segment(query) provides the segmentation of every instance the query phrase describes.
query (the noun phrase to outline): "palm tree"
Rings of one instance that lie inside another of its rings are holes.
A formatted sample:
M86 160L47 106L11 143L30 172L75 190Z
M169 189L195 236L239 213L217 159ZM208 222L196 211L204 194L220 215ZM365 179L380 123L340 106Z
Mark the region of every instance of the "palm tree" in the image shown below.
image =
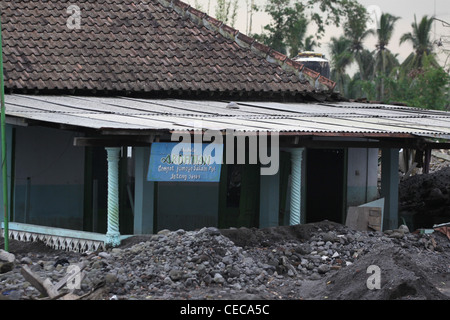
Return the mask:
M351 44L350 49L358 65L359 69L359 74L362 81L366 80L366 72L364 72L365 67L363 64L363 60L362 53L364 49L363 43L366 38L370 35L374 35L375 31L371 29L367 29L367 22L369 17L367 11L364 6L358 4L348 9L347 13L347 20L344 25L344 34L347 38L351 40Z
M352 64L353 60L353 56L349 49L351 45L351 40L350 40L344 36L342 36L339 38L332 37L330 45L329 44L330 51L332 68L331 77L337 84L340 92L344 95L344 87L346 80L346 68Z
M303 49L305 51L314 51L314 49L317 45L317 43L314 39L314 36L310 35L311 36L306 37L304 42L302 50Z
M387 71L391 69L396 65L397 61L394 55L392 55L387 47L389 43L393 33L395 24L399 17L396 17L388 13L383 13L380 18L379 27L376 32L377 37L375 70L376 70L379 76L381 76L381 84L379 94L379 99L382 100L384 99L384 77L388 74Z
M405 42L409 42L413 45L414 52L410 54L403 64L405 70L408 71L419 68L423 67L424 61L424 57L428 56L433 54L433 45L431 39L431 32L432 26L434 19L425 15L422 19L419 24L417 23L416 16L414 16L414 21L411 26L412 26L412 32L407 33L403 34L400 40L400 44L403 44ZM432 65L438 66L437 62L432 56L431 61Z

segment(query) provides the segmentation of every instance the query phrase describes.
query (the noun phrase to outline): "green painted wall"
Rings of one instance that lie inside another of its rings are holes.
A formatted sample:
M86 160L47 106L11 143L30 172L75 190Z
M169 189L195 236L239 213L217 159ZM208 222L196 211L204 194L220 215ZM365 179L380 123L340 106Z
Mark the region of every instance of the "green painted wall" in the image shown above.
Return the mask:
M192 230L208 226L217 226L218 222L219 194L219 183L189 183L167 182L157 182L157 216L156 221L157 231L163 229L178 230L176 229Z
M73 147L73 140L77 133L39 127L15 127L14 160L14 192L13 199L14 221L49 226L83 230L84 170L84 148Z
M349 147L347 155L348 160L347 175L347 207L352 206L358 206L377 199L378 195L377 181L378 157L378 149L350 148Z

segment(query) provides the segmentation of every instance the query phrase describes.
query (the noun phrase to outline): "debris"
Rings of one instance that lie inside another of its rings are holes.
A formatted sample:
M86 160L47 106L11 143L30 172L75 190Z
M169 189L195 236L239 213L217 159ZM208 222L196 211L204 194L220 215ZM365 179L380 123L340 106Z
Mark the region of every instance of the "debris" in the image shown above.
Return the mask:
M108 249L106 253L97 252L89 259L77 253L62 255L58 251L42 254L28 250L28 244L20 244L22 254L15 254L18 261L28 256L33 263L23 265L32 281L24 281L19 267L1 278L6 284L4 295L15 290L20 299L71 300L108 300L113 297L119 300L135 299L139 300L204 299L304 299L318 299L326 296L331 299L441 299L450 291L443 290L441 294L436 289L442 282L449 283L447 275L450 267L450 243L444 235L437 231L433 234L409 233L405 227L383 232L354 230L343 225L328 221L309 224L258 229L254 228L206 229L191 231L164 231L164 234L132 237L125 239L118 248ZM78 275L84 275L81 286L74 290L65 285L74 275L68 267L76 265L54 267L54 261L66 256L71 262L78 261ZM382 274L382 285L380 290L368 290L366 284L368 277L366 270L369 265L377 265L383 270L391 270ZM395 232L403 234L402 238L388 237ZM417 280L418 273L422 277Z
M60 290L62 287L68 283L69 283L83 271L83 269L85 269L88 264L85 260L81 263L74 266L76 267L72 268L71 272L66 274L55 286L56 290Z
M7 262L14 262L15 260L15 255L2 249L0 249L0 261Z
M75 266L72 272L68 273L57 283L53 284L49 278L42 280L39 275L34 272L26 265L22 266L21 273L25 279L39 291L44 297L48 297L53 300L61 298L63 300L76 300L81 298L71 292L59 292L60 289L74 279L74 277L78 276L87 265L86 261Z
M372 230L379 231L381 230L381 208L375 207L349 207L348 211L345 225L356 230L364 231L368 231Z
M31 270L28 266L24 265L23 267L22 265L21 273L26 280L37 289L40 293L46 297L54 298L60 295L58 291L53 285L49 279L42 280L38 275Z
M445 223L433 226L434 230L438 231L442 233L447 236L447 237L450 241L450 221L449 223Z

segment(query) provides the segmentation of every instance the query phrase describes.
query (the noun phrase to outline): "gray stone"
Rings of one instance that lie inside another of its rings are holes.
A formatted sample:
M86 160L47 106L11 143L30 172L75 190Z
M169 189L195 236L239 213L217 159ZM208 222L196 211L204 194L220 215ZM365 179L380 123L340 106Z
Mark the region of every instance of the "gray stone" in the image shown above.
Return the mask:
M173 269L169 271L169 276L173 281L177 281L181 279L183 275L183 272L180 270Z
M12 262L0 262L0 274L6 273L13 270L14 268L14 263Z
M330 266L327 264L322 264L318 267L318 271L320 274L324 274L328 272L329 270L330 272Z
M22 257L24 258L20 259L20 263L24 264L31 265L33 264L32 260L28 257Z
M227 265L229 265L233 263L233 257L231 256L225 256L224 258L223 256L222 262Z
M208 274L203 277L203 282L204 280L205 284L209 285L212 281L212 277Z
M108 284L113 284L118 281L118 278L116 274L112 273L107 273L105 276L105 282Z
M213 280L214 282L219 284L223 284L225 281L224 277L220 274L218 273L217 272L214 276Z
M313 280L321 280L322 278L319 274L315 273L314 273L308 277L310 278L308 279Z
M337 238L336 234L331 231L330 231L326 233L321 234L323 235L322 236L323 241L327 242L328 241L332 242L337 241L339 241L338 236Z
M402 224L403 225L400 225L398 229L399 231L403 231L404 234L406 234L410 232L408 227L406 225Z
M167 235L171 233L171 231L167 229L163 229L158 232L156 233L159 235Z
M0 261L5 262L14 262L15 260L15 255L9 252L2 249L0 249Z
M98 256L104 259L109 259L111 258L111 254L110 254L106 252L103 251L99 253Z

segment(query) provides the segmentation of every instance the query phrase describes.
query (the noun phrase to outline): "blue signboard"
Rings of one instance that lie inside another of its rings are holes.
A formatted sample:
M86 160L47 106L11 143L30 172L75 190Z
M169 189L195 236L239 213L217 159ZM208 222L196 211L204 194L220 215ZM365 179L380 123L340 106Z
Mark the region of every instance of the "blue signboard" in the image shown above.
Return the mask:
M215 144L199 144L197 145L185 143L152 143L151 150L147 179L149 181L192 182L219 182L223 152L223 145Z

